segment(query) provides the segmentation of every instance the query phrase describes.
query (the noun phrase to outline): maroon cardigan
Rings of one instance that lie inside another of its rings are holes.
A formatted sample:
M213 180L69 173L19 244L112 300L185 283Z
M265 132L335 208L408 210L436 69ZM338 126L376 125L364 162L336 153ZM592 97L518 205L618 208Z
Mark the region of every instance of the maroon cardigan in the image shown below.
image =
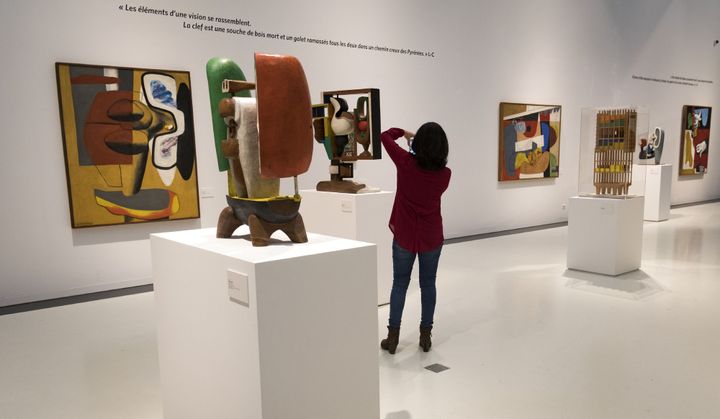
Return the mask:
M399 128L392 128L382 133L381 140L388 154L397 167L397 184L395 198L388 228L393 232L395 241L400 247L415 253L424 252L435 249L444 242L441 210L441 196L448 187L452 171L447 167L434 171L421 169L416 161L415 157L403 149L395 141L404 135L404 130Z

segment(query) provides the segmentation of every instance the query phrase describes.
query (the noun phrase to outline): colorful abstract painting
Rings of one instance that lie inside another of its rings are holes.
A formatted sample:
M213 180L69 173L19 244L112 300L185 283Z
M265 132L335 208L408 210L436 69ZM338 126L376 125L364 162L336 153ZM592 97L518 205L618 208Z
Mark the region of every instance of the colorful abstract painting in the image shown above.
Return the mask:
M199 217L199 210L194 130L189 72L57 63L56 68L72 228Z
M502 181L559 177L561 106L555 105L546 105L511 103L501 102L500 109L498 180Z
M709 149L711 114L711 107L686 105L683 109L682 120L683 127L682 132L680 156L680 175L694 175L705 174L707 170Z

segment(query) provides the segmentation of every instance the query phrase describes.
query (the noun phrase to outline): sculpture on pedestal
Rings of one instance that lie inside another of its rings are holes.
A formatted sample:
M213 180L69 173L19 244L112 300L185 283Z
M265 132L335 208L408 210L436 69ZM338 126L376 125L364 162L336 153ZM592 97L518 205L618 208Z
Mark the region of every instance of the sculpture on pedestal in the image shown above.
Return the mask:
M312 155L312 113L308 85L302 66L296 57L255 53L256 83L247 82L240 68L231 60L213 57L207 64L207 70L214 130L219 169L228 171L228 206L220 213L216 237L227 238L241 225L248 224L253 246L266 246L273 231L281 230L295 243L307 242L307 237L299 208L301 201L297 188L297 176L308 170ZM295 176L295 194L291 196L279 196L279 178ZM257 98L251 98L248 90L256 90Z
M635 149L637 124L637 111L632 109L611 109L598 112L596 118L596 137L594 153L594 183L597 195L627 195L629 187L632 183L632 174L633 154Z
M653 164L657 165L660 164L664 142L664 131L661 127L656 127L648 140L641 138L640 141L640 151L638 155L641 164Z
M313 106L313 124L316 141L323 144L331 164L330 168L331 180L318 182L316 189L320 191L355 193L363 189L365 185L344 179L353 177L355 160L381 159L380 128L380 108L379 89L354 89L348 90L322 92L323 104ZM356 107L350 112L349 101Z

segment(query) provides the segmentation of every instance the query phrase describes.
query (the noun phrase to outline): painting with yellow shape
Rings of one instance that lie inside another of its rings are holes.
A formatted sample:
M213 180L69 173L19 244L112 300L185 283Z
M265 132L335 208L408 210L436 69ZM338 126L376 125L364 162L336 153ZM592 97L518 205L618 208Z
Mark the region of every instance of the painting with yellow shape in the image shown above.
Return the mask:
M82 227L192 218L199 218L199 210L194 130L189 72L57 63L56 67L72 227Z
M559 177L561 106L502 102L500 106L500 113L498 171L498 181L504 181L538 179L545 178Z

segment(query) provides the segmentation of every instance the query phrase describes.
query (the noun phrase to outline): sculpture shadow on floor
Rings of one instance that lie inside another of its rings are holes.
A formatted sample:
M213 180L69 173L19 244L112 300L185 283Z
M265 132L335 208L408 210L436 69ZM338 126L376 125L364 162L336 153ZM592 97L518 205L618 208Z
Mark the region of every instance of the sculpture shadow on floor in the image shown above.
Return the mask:
M411 414L407 411L403 410L404 411L391 412L386 415L384 419L412 419L412 418Z
M275 246L277 245L282 246L292 246L293 242L288 239L287 236L281 236L281 238L270 237L268 244ZM238 240L244 240L249 242L253 242L251 236L248 232L247 234L234 234L227 239Z
M588 272L569 269L564 272L563 277L570 278L566 285L569 288L620 298L634 300L643 300L664 292L666 290L661 286L650 276L640 269L616 276L611 276Z

